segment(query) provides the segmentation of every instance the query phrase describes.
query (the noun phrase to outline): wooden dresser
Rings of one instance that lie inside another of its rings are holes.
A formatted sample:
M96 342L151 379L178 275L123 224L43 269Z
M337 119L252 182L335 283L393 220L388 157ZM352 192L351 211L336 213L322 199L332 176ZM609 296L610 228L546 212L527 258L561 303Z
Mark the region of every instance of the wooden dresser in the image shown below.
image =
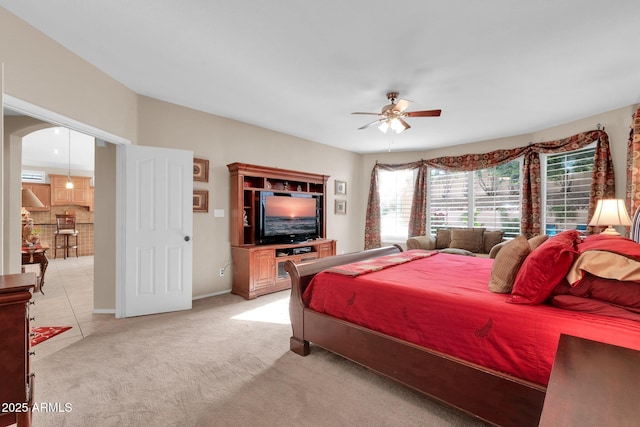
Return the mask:
M31 425L31 410L33 399L34 376L30 371L30 329L29 306L36 283L36 273L24 273L22 274L0 275L0 406L0 426L6 426L16 423L19 427Z

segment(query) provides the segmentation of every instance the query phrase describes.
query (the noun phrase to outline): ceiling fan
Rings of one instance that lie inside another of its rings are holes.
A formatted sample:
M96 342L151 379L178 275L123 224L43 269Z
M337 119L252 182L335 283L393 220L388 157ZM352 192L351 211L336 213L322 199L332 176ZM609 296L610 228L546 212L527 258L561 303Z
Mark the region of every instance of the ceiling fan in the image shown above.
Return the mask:
M357 129L364 129L379 123L378 127L383 133L387 132L389 128L393 129L397 134L411 127L404 119L406 117L436 117L441 115L441 109L435 110L415 111L411 112L405 111L411 101L403 99L398 99L398 92L390 92L386 94L390 104L383 107L380 113L354 112L351 114L378 115L380 118Z

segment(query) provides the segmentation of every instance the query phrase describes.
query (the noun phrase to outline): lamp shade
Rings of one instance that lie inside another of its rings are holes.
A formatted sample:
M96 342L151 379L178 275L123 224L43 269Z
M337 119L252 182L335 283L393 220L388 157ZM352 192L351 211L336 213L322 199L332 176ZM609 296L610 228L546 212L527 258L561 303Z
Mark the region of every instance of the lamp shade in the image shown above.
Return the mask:
M631 226L631 220L627 212L625 205L624 200L620 199L602 199L597 201L597 205L593 216L589 224L591 226L605 226L609 227L602 233L618 235L620 234L612 227L618 225L627 226Z
M31 189L26 188L22 188L22 207L44 207L44 205L33 192Z

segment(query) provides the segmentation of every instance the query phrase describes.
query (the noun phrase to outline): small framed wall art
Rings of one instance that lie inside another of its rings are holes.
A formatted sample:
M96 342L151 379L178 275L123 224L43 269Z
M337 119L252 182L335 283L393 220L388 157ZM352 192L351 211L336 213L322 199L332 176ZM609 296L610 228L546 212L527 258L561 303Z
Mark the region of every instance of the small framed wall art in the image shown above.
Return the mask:
M193 190L193 212L208 212L208 190Z
M345 200L335 200L335 214L341 215L345 215L346 213L347 205L347 201Z
M208 182L209 168L209 161L204 159L194 158L193 169L193 180L195 181Z
M346 195L347 193L347 183L344 181L336 180L335 183L335 194L338 195Z

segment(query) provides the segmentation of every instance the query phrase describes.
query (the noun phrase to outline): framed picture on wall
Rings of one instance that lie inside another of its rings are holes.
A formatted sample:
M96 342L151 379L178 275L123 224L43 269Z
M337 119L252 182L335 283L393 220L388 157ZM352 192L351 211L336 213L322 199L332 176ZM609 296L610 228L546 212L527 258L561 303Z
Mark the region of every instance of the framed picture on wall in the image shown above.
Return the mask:
M341 215L345 215L346 213L347 205L347 201L345 200L335 200L335 214Z
M208 182L209 165L209 161L204 159L194 158L193 171L193 180L195 181Z
M208 190L193 190L193 212L208 212Z
M344 181L336 180L335 183L335 194L338 195L346 195L347 193L347 183Z

